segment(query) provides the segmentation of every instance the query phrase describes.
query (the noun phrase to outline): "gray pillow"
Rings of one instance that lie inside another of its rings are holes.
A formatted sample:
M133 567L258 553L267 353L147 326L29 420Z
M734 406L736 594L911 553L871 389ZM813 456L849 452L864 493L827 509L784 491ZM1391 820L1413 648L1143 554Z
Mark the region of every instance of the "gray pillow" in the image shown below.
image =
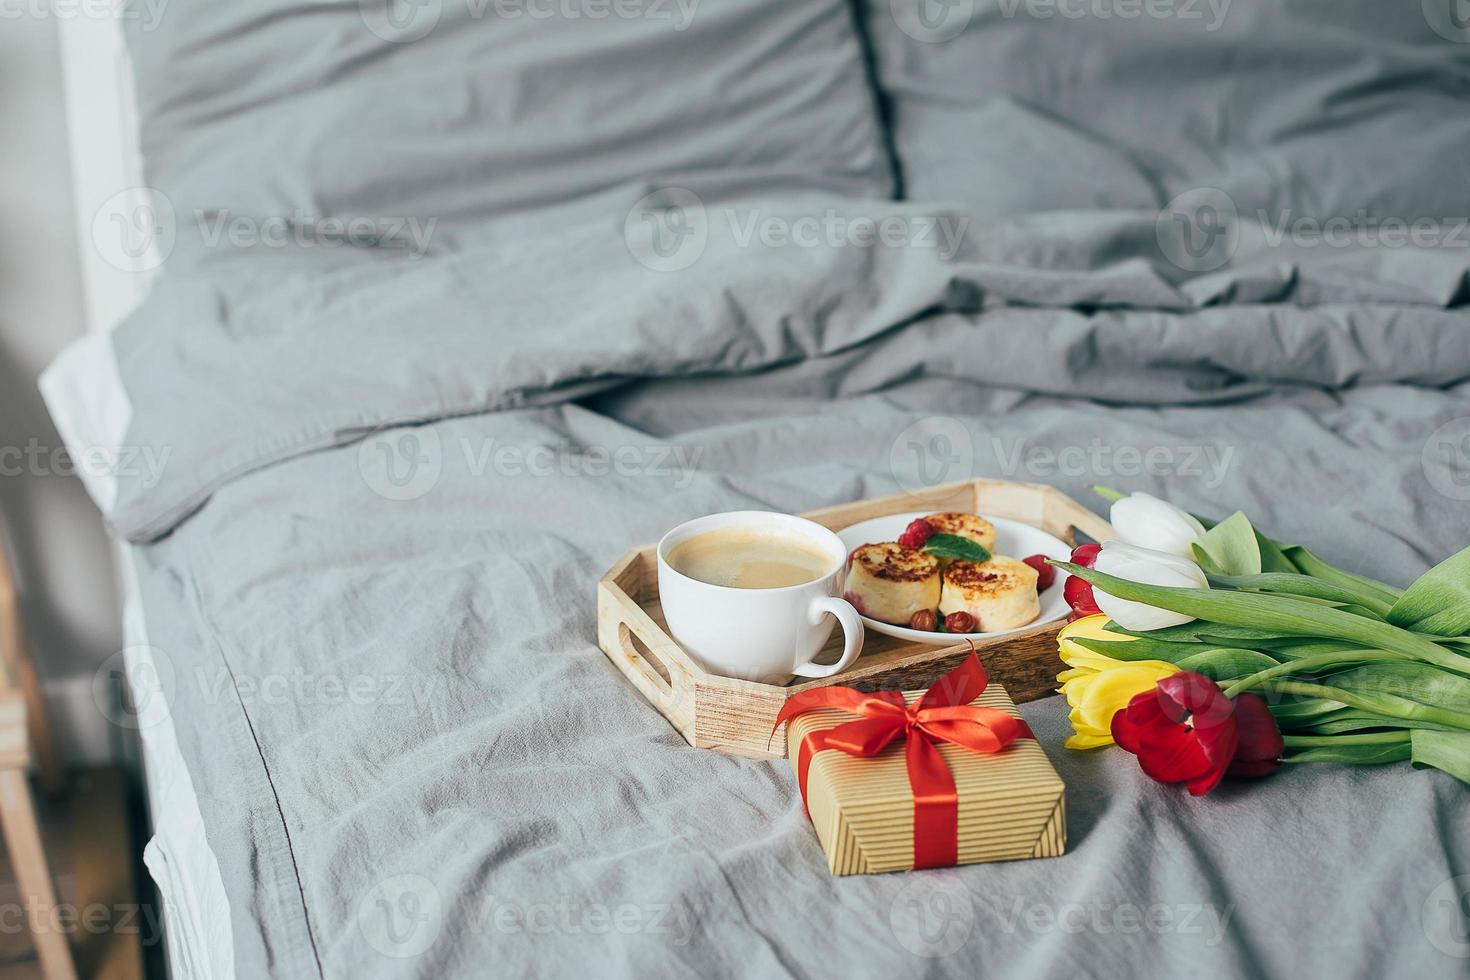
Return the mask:
M893 120L895 145L908 197L963 201L992 216L1075 208L1157 208L1184 191L1210 186L1227 192L1244 215L1261 210L1321 218L1336 215L1451 219L1465 214L1464 189L1470 182L1470 29L1451 18L1456 0L1040 0L863 0L881 81Z
M546 208L632 182L675 182L709 189L784 186L888 198L894 190L853 11L845 0L307 0L198 0L169 6L153 19L139 4L125 22L136 73L148 179L178 214L182 234L193 216L227 212L244 216L400 216L469 226L482 219Z

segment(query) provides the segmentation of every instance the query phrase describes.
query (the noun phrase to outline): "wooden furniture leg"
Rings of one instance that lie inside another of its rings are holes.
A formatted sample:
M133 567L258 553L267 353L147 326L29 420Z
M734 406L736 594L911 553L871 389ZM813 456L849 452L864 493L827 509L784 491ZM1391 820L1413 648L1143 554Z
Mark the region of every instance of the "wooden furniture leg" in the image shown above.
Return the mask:
M36 821L34 804L25 774L29 758L25 700L15 692L0 693L0 816L6 845L34 940L44 980L76 980L76 973L67 937L60 927L55 891Z
M52 797L60 792L65 782L64 772L49 730L43 693L20 619L19 603L6 551L0 538L0 667L0 691L18 687L27 705L28 728L43 791Z

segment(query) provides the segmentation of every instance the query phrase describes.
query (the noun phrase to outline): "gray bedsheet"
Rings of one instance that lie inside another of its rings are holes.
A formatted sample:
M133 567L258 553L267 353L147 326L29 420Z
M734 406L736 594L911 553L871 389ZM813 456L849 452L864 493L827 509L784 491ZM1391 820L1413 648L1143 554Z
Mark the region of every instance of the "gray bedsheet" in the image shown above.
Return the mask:
M595 648L593 581L624 550L693 515L746 506L794 511L975 475L1049 482L1085 501L1090 483L1153 491L1208 514L1242 507L1278 537L1306 542L1330 560L1400 583L1465 543L1470 484L1470 336L1463 253L1447 248L1288 252L1246 244L1224 272L1185 277L1158 258L1152 216L1111 212L972 225L954 257L910 244L769 247L712 234L702 258L676 275L639 266L619 239L620 222L419 263L273 253L215 257L210 276L164 283L114 341L136 412L129 441L172 451L161 484L124 483L113 522L134 539L151 639L231 903L239 977L708 976L1158 976L1239 974L1421 977L1465 972L1458 906L1470 868L1466 788L1439 772L1311 766L1197 800L1147 780L1122 752L1064 752L1065 707L1053 699L1024 709L1068 783L1069 854L1059 859L852 879L830 879L787 766L690 749ZM923 213L920 205L847 204L850 214ZM767 216L810 213L789 200L760 204Z

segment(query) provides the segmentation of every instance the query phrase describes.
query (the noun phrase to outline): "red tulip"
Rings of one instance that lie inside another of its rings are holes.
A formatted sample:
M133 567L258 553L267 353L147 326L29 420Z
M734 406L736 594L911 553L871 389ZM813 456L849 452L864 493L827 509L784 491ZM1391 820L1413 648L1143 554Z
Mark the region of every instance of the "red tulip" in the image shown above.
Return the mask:
M1285 748L1281 732L1265 701L1257 695L1247 693L1236 696L1234 708L1238 735L1238 745L1227 775L1232 777L1259 778L1270 775L1282 766L1280 759Z
M1072 619L1098 614L1100 610L1095 601L1091 584L1076 576L1069 576L1064 586L1064 599L1072 610ZM1087 568L1092 568L1102 547L1097 544L1086 544L1073 549L1070 559L1072 563Z
M1217 785L1234 758L1238 743L1238 727L1234 706L1214 681L1196 672L1184 671L1160 680L1155 689L1138 694L1112 718L1111 734L1118 745L1137 756L1144 772L1157 781L1169 783L1186 782L1191 795L1204 795Z

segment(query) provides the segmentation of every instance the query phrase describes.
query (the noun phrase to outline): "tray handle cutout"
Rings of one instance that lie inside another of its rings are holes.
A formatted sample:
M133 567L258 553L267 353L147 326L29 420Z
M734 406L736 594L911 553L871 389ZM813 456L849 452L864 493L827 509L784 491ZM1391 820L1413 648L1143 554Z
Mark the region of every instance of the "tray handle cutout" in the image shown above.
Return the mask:
M643 640L634 633L625 622L618 625L619 646L624 656L643 677L661 702L665 704L672 700L674 693L672 677L669 669Z

